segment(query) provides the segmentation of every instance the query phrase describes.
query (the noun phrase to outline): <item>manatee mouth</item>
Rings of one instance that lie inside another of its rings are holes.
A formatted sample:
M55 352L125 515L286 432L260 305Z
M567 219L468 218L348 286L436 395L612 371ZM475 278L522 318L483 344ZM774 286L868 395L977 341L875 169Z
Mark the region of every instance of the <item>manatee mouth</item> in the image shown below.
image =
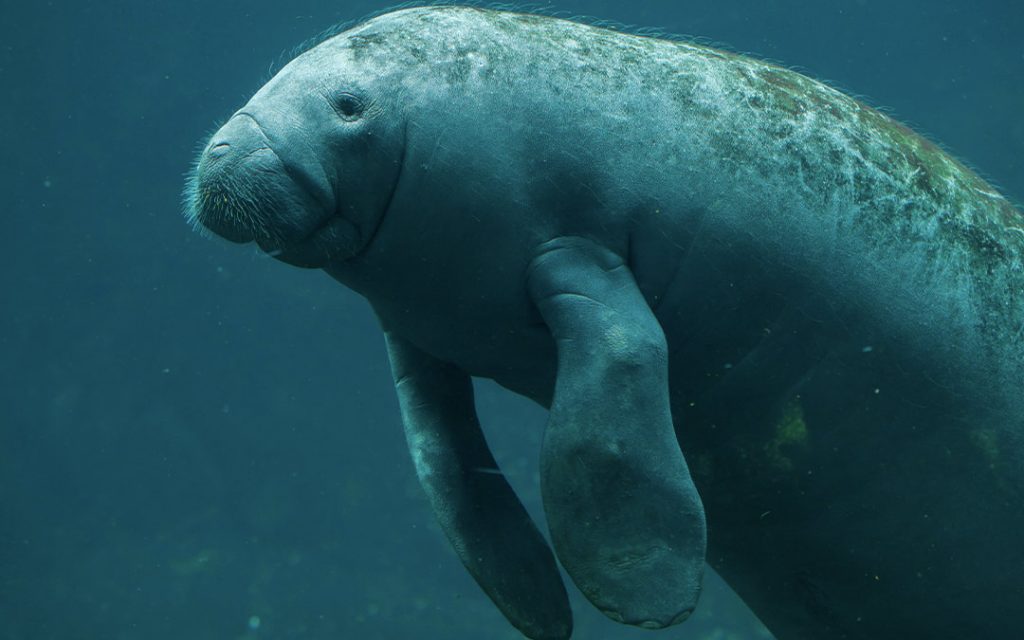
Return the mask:
M285 245L277 245L265 243L257 239L256 243L268 255L291 265L314 268L330 262L334 259L348 257L355 253L358 247L354 240L359 234L358 230L350 221L339 215L332 215L321 222L304 236Z

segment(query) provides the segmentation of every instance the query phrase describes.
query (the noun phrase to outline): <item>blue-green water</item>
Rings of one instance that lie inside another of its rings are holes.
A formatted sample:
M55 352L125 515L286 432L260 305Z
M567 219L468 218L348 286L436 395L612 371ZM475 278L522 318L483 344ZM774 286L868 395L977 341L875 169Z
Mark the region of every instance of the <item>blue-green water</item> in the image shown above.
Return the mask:
M249 250L198 237L180 218L179 193L197 141L257 89L282 53L327 27L389 6L379 2L37 2L0 2L0 188L5 233L0 236L0 364L0 639L451 638L517 638L463 570L430 516L407 457L380 333L364 302L320 274L284 267ZM1008 1L849 0L684 3L665 0L629 1L549 2L542 7L691 35L797 68L865 99L934 138L1020 202L1024 197L1024 7ZM544 415L526 403L485 383L478 400L500 461L532 508L538 508L534 468ZM764 638L746 611L712 579L699 616L657 638ZM608 622L576 598L577 638L625 639L654 636Z

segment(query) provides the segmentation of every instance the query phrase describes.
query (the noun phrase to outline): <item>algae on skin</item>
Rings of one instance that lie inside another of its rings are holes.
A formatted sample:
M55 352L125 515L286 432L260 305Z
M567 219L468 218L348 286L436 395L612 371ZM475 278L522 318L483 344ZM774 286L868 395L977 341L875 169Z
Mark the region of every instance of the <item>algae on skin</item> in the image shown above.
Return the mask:
M764 446L764 451L768 465L778 471L788 472L793 470L794 465L790 456L793 449L804 450L808 447L808 431L799 397L788 401L784 407L780 418L775 426L773 437Z

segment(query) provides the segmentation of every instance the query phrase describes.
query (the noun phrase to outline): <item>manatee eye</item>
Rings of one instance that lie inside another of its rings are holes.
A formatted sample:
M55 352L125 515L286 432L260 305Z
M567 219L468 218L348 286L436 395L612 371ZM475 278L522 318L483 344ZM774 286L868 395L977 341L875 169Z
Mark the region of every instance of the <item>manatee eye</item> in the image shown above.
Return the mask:
M335 110L341 118L347 121L352 121L358 119L364 112L365 106L362 100L358 97L350 93L341 92L335 95L332 101Z

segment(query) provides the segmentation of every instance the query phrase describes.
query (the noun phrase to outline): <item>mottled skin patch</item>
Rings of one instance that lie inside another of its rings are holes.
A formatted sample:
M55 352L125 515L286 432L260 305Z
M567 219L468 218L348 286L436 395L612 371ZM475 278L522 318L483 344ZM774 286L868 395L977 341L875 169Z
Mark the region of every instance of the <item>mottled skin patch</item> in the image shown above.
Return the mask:
M966 166L887 116L819 82L778 66L689 43L635 36L551 18L462 7L432 7L385 14L325 42L294 60L284 72L337 71L334 82L356 84L404 135L398 184L373 240L352 259L317 265L370 300L389 332L462 373L489 378L548 407L557 370L553 341L526 291L525 274L537 247L556 238L582 237L621 258L666 337L673 422L708 516L708 558L780 639L1013 638L1024 591L1023 511L1024 469L1024 217ZM284 100L316 93L281 81ZM345 166L338 177L362 170Z

